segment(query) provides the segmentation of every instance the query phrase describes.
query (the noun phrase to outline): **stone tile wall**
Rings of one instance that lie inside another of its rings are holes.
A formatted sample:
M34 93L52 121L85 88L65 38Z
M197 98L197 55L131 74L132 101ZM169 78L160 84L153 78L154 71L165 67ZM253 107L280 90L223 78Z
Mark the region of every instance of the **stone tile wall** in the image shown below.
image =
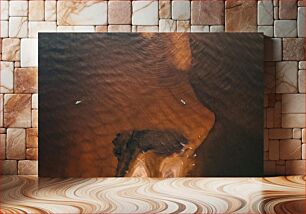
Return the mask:
M38 134L37 126L38 112L37 79L37 38L38 32L224 32L262 32L272 39L267 39L265 46L265 106L265 138L264 143L265 175L305 174L305 150L306 140L305 117L306 113L305 102L305 72L306 68L305 57L305 1L289 0L178 0L133 0L110 0L106 1L98 0L28 0L1 0L0 45L1 70L0 81L0 165L2 174L37 174Z

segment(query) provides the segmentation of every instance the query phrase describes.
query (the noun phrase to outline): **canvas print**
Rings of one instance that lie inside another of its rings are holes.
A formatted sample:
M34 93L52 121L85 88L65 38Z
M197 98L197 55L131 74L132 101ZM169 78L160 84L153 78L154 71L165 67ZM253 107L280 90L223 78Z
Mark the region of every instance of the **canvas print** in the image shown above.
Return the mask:
M39 176L54 177L156 177L163 178L193 176L262 176L263 170L263 35L258 33L39 33Z

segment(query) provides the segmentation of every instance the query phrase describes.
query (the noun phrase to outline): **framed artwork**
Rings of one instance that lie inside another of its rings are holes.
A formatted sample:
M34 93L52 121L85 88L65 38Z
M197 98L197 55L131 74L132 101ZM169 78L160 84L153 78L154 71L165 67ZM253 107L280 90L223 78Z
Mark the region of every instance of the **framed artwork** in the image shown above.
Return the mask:
M169 178L167 177L204 176L263 176L263 122L264 118L263 97L263 62L264 36L259 33L39 33L39 177L127 177L132 176Z

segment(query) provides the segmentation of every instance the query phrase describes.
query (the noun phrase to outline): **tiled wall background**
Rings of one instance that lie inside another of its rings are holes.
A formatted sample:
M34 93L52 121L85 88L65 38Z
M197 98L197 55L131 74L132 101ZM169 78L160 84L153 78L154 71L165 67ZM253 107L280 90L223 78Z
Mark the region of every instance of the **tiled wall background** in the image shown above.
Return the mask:
M272 38L266 40L265 63L265 144L265 175L304 174L306 153L305 104L305 58L304 54L305 46L304 40L305 34L305 1L287 0L191 0L165 0L161 1L143 0L112 0L106 1L98 0L94 1L90 0L48 0L44 1L36 0L13 0L9 1L1 0L1 33L0 48L1 52L0 99L0 158L2 174L37 174L38 135L37 124L38 115L37 82L37 32L187 32L262 32L267 36Z

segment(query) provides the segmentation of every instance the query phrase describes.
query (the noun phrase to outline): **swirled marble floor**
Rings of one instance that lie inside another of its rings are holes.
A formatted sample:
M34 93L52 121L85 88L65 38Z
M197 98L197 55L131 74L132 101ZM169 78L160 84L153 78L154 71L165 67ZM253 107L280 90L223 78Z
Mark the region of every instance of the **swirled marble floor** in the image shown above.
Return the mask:
M305 212L305 177L299 176L264 178L186 178L164 179L140 178L101 178L79 179L62 179L40 178L29 176L4 176L0 178L1 189L0 187L1 206L0 213L117 213L175 213L179 212L184 213L280 213L291 213L296 214Z

